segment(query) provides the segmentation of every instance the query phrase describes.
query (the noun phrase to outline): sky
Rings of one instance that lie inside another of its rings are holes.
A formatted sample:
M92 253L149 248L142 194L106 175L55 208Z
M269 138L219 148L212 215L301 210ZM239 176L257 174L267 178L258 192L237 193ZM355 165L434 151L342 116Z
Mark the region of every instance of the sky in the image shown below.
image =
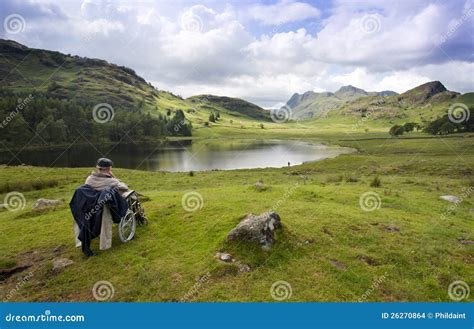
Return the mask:
M288 0L266 1L193 1L175 0L171 1L45 0L0 0L0 38L14 40L30 47L47 49L75 55L104 59L113 63L130 67L160 90L167 90L185 97L200 94L210 94L240 97L264 107L277 107L285 103L293 94L309 91L335 91L341 86L350 84L369 91L393 90L400 93L428 81L439 80L450 90L461 92L474 91L474 4L472 0L430 1L425 0L309 1Z

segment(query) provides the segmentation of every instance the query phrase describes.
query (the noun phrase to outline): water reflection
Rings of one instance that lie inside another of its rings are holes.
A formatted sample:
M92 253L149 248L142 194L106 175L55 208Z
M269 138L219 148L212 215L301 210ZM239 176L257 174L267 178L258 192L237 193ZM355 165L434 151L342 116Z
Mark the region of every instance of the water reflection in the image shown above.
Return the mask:
M343 153L349 153L352 149L325 146L320 144L313 144L295 141L241 141L219 142L182 140L153 145L143 145L125 144L104 147L87 145L75 145L66 150L60 148L43 150L27 150L22 151L14 157L8 152L0 153L0 160L1 164L16 165L22 164L51 167L92 167L98 157L106 156L112 158L118 167L153 171L194 171L218 169L227 170L232 169L278 167L300 164L307 161L314 161L336 156Z

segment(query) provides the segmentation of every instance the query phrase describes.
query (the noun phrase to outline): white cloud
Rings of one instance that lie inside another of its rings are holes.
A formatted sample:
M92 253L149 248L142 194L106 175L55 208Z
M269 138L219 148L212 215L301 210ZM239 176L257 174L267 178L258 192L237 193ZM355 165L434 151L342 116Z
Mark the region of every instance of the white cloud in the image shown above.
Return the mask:
M46 0L24 4L10 0L0 2L0 13L29 11L25 14L27 29L21 34L7 36L27 45L103 59L132 68L159 88L189 96L196 94L209 93L242 97L266 106L285 101L295 92L336 90L342 85L350 84L369 90L389 89L402 92L429 80L441 80L449 89L466 92L473 89L472 20L467 3L441 2L431 3L427 0L388 2L371 0L354 2L336 1L322 16L319 9L306 3L294 1L279 1L272 4L241 4L237 7L215 2L192 3L187 0L161 3L96 0L86 0L82 4L68 1L50 5ZM274 26L290 23L276 33ZM447 37L441 45L439 41L442 36Z
M319 9L309 4L301 2L296 2L289 0L281 0L275 4L269 5L262 5L262 4L250 6L248 12L250 16L266 25L279 25L291 22L305 20L311 18L318 18L321 14Z

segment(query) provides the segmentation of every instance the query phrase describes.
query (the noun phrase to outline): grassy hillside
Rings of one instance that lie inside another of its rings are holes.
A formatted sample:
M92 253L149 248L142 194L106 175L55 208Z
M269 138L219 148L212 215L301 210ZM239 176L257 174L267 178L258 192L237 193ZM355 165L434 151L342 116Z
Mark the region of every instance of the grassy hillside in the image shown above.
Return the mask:
M4 280L0 294L2 298L15 287L19 279L31 272L31 276L10 299L17 301L94 301L91 288L99 280L111 281L116 291L112 301L177 301L185 298L189 301L273 301L269 289L276 280L288 281L293 289L290 301L357 301L382 277L382 283L363 300L374 301L450 301L447 290L451 281L462 280L473 286L473 245L466 241L473 241L472 194L468 194L454 210L449 210L452 204L439 199L439 195L452 194L460 196L474 183L471 165L474 161L473 136L417 139L398 138L369 140L366 134L355 134L352 141L342 141L343 131L294 128L277 132L281 139L298 135L308 141L324 140L359 149L358 153L289 168L198 172L191 176L186 173L157 173L116 169L115 174L148 197L144 204L151 224L139 228L136 239L123 245L114 237L114 248L87 260L73 247L72 218L66 205L42 211L31 211L32 204L41 197L69 200L75 187L82 183L91 168L61 169L25 167L4 167L0 172L2 199L9 190L22 191L27 201L25 209L14 212L3 210L0 214L1 253L0 268L5 270L28 265ZM247 213L262 213L273 207L276 201L281 201L276 211L281 215L284 227L272 251L264 251L253 245L231 245L224 242L226 234ZM181 205L183 195L190 191L198 192L203 197L203 208L194 212L186 212ZM380 209L368 212L363 210L358 202L365 192L375 192L380 198ZM250 272L239 272L237 265L220 262L214 256L217 251L230 252L236 259L250 267ZM72 259L74 264L59 272L51 271L52 260L59 257ZM254 185L260 179L270 188L260 192ZM375 177L381 178L381 186L370 186ZM369 137L377 139L378 133L369 133ZM247 138L257 137L247 130ZM219 138L216 143L226 143L225 139ZM273 136L270 128L263 133Z
M266 121L270 121L270 113L262 108L256 105L241 99L221 96L207 95L199 95L188 98L187 100L194 104L198 104L198 107L203 110L223 110L227 113L238 118L243 116L257 120Z
M470 96L461 97L459 93L448 91L439 81L433 81L417 87L399 95L395 95L382 97L378 96L372 96L361 98L349 103L336 110L328 112L328 116L334 120L346 117L359 118L365 121L372 121L377 120L390 124L408 122L413 122L422 123L431 121L442 115L446 114L450 106L455 103L466 101L468 106L471 106Z
M29 48L10 40L0 40L0 71L4 77L2 81L1 89L6 92L23 93L42 92L46 93L51 97L84 103L107 103L125 108L134 108L152 106L155 99L160 93L132 70L128 68L111 64L103 60L67 55L58 52Z

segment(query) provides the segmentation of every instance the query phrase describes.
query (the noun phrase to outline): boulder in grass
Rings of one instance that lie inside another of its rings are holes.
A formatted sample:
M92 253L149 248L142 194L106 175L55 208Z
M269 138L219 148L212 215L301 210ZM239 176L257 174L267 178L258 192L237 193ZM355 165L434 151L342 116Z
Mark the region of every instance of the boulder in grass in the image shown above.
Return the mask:
M280 216L274 212L269 212L259 215L249 214L233 229L227 234L227 240L231 241L258 242L265 249L270 249L274 242L274 230L282 227Z
M231 254L227 253L220 253L219 251L216 255L216 256L220 261L227 262L233 262L233 258Z
M459 203L460 201L459 197L452 195L442 195L444 196L440 196L440 199L450 202L455 203Z
M57 206L63 204L63 201L61 200L47 199L41 198L37 200L33 206L33 209L36 210L42 209L44 208Z

